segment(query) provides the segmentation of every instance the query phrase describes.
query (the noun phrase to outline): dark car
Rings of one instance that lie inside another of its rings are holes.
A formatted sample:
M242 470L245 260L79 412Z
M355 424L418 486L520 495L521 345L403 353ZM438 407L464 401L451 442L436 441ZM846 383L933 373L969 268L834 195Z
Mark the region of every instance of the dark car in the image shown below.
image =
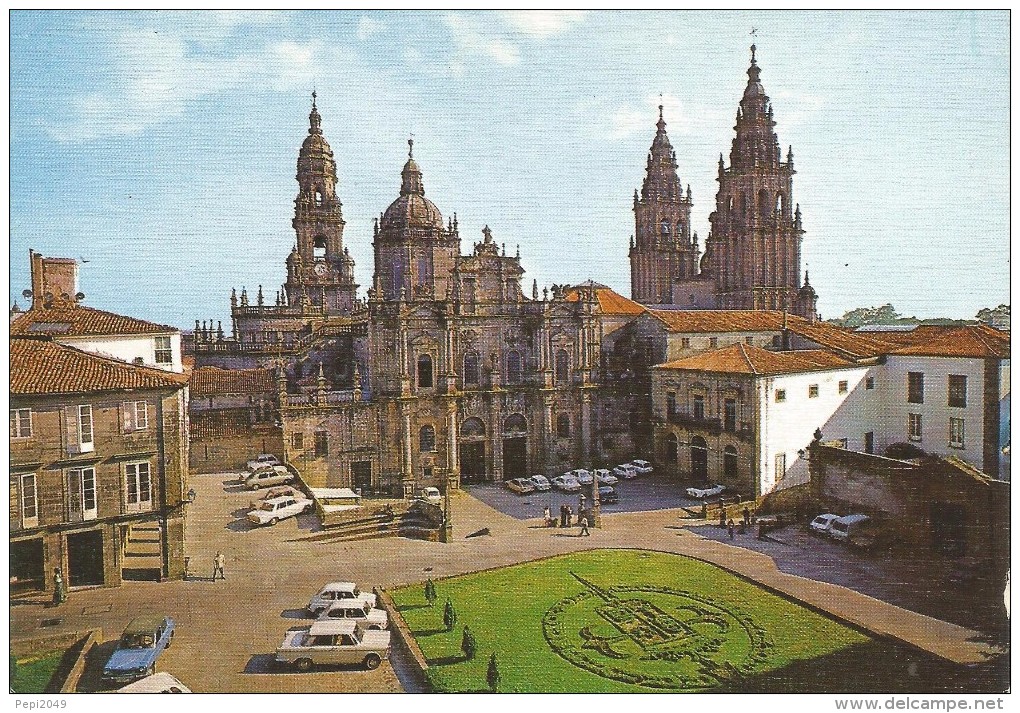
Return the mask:
M599 498L602 503L616 503L620 500L618 494L615 488L611 486L601 486L599 489Z
M174 634L174 623L171 618L160 616L143 616L132 620L124 631L115 651L111 655L103 670L102 678L103 684L126 684L153 674L157 659L162 652L171 645Z

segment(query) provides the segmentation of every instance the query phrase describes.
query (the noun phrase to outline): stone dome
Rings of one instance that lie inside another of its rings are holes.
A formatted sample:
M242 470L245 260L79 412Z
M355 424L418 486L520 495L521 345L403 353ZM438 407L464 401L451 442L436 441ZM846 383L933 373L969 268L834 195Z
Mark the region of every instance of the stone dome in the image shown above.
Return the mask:
M413 140L409 140L409 157L402 170L402 183L400 195L383 213L380 229L443 229L443 217L437 206L425 197L421 170L413 158Z

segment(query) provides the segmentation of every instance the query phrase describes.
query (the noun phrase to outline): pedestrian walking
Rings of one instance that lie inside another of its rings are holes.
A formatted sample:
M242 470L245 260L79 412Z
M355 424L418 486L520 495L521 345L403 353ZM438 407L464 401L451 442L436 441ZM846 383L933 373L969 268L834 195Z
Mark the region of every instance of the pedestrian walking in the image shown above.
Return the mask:
M579 524L581 529L579 535L580 536L590 536L589 525L587 517L581 517Z
M568 528L572 526L573 513L573 509L568 505L566 508L566 525Z
M744 526L746 527L750 525L750 510L745 506L742 513Z
M57 606L67 601L67 590L60 567L54 569L54 586L53 605Z
M560 527L563 528L567 527L567 513L566 515L567 507L565 504L561 504L560 511Z
M551 526L552 520L550 507L546 506L543 511L543 515L544 525L547 527Z
M735 524L732 518L730 518L727 524L728 533L731 540L734 539L735 529Z
M217 573L223 579L225 580L224 568L225 558L222 552L218 551L214 558L214 562L213 581L216 581Z

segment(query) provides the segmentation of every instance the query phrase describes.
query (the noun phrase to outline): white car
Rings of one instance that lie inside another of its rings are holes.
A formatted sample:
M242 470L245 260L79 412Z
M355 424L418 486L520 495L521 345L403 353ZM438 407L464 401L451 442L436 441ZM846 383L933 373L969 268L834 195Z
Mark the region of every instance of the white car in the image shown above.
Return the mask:
M443 499L439 489L434 487L426 487L422 489L419 499L436 505L440 505Z
M281 664L292 664L300 671L309 671L316 665L362 664L369 669L376 669L384 659L388 658L390 647L390 632L378 630L364 630L354 620L340 619L341 620L316 621L309 627L289 630L277 651L275 661Z
M600 485L616 485L620 480L607 469L598 469L594 471L595 477L598 481Z
M362 625L366 629L386 629L388 625L388 616L385 610L373 608L370 604L355 599L337 600L319 615L319 620L352 620Z
M630 463L617 465L613 470L613 473L617 476L624 479L632 479L637 478L639 474L636 468Z
M253 471L262 466L282 465L281 461L273 454L259 454L255 459L248 461L246 466L249 471Z
M834 520L836 520L840 516L830 513L826 513L818 516L811 521L810 525L810 529L814 532L822 534L827 534Z
M281 496L263 501L261 505L247 514L247 520L256 525L274 525L281 520L293 517L306 511L312 506L312 501L306 498L296 498L292 496Z
M376 594L369 592L362 592L355 583L338 581L325 584L318 593L312 597L307 606L308 611L317 617L334 602L340 600L358 600L376 607Z
M165 672L159 672L136 681L116 690L116 693L190 693L193 692L172 675Z
M585 469L575 469L564 474L564 476L572 477L581 485L591 485L593 482L593 476L591 472Z
M635 459L630 462L630 465L634 467L639 474L648 474L652 473L654 469L651 463L645 460Z
M251 510L259 509L265 501L280 497L287 496L297 499L308 499L307 495L300 490L292 486L285 485L271 488L264 492L261 496L250 500L249 505Z
M552 485L561 491L571 493L581 491L581 484L573 477L565 473L564 475L558 476L552 479Z
M716 486L705 488L700 488L692 487L687 489L686 493L690 498L703 500L721 495L727 490L726 486L720 484L714 485Z
M504 482L505 487L511 491L518 494L528 494L535 491L535 485L529 478L515 478Z
M549 480L543 475L537 474L530 477L531 481L537 491L549 491L552 487Z
M244 486L252 490L257 490L261 488L283 485L294 482L295 477L285 466L279 465L273 466L264 466L259 468L247 475L243 482Z

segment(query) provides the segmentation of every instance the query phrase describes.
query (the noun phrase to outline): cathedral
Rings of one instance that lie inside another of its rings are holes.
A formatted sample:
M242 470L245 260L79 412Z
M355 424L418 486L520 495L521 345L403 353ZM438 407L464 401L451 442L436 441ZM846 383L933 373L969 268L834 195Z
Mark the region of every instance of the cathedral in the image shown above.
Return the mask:
M736 113L735 134L729 154L729 167L720 153L715 210L708 216L711 228L702 255L697 234L691 231L692 192L689 184L685 192L677 174L678 165L661 112L647 160L646 175L641 191L634 195L635 232L630 251L632 299L642 304L668 306L681 309L782 310L814 320L818 298L806 275L800 283L801 244L804 234L799 206L793 203L794 154L790 146L784 161L776 132L772 105L762 85L753 44L747 84Z

